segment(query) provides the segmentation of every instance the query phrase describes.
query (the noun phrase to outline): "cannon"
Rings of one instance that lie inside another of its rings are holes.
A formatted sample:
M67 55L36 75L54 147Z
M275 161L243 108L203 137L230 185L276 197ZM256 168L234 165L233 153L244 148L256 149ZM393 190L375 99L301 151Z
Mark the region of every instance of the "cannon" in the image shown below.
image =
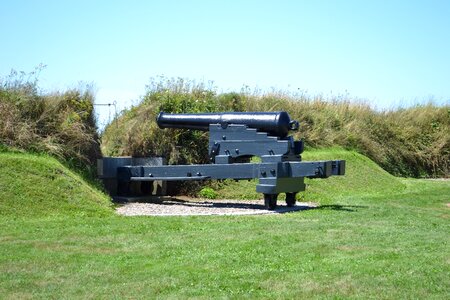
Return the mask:
M272 210L276 208L278 195L285 192L287 206L295 206L297 193L305 190L304 178L325 178L335 175L345 175L345 160L317 161L302 161L301 154L304 149L303 141L294 139L288 132L299 129L299 122L290 119L288 112L235 112L213 113L183 114L171 114L160 112L155 120L160 128L172 128L209 131L209 156L210 164L147 166L123 166L117 168L117 174L120 185L125 192L128 185L134 181L148 182L159 181L185 181L196 180L229 179L241 180L257 178L259 181L256 187L256 191L264 195L264 204L266 208ZM260 163L250 163L250 158L254 156L260 157Z
M249 128L254 128L261 132L265 132L269 135L277 136L283 138L287 136L290 130L297 130L299 126L298 122L290 119L289 114L283 111L281 112L240 112L218 113L188 114L169 114L162 112L159 113L156 119L157 123L160 128L171 128L188 129L208 131L210 124L220 124L223 128L230 124L241 125L245 125Z

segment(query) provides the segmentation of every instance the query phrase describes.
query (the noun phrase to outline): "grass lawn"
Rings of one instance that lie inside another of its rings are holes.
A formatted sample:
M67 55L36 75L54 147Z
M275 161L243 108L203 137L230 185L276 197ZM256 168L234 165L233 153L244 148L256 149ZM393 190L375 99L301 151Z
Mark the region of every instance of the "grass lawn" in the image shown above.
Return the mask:
M404 179L389 176L380 171L377 182L371 182L369 174L357 173L360 156L347 152L349 162L348 179L354 181L354 187L339 177L311 182L311 188L302 196L309 200L319 199L321 206L316 209L281 215L182 217L121 217L104 211L110 208L100 208L98 214L65 214L65 208L60 212L53 210L51 214L0 214L0 298L181 298L364 298L428 298L447 299L450 292L450 251L449 246L450 218L450 182ZM319 151L310 155L326 159L329 154ZM13 205L6 199L0 198L6 210ZM369 166L373 172L378 172L375 166ZM7 181L5 176L0 178L0 183ZM44 208L34 205L36 210Z

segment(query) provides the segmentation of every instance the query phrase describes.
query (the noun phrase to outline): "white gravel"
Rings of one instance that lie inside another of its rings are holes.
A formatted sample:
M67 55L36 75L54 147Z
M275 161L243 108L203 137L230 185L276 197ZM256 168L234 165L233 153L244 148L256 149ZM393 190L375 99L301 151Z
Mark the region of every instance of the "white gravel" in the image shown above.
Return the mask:
M130 216L180 216L203 215L245 215L268 214L275 214L293 212L307 209L317 207L317 203L306 203L298 202L294 207L287 207L283 200L278 200L278 207L274 210L269 210L265 209L263 200L253 200L249 201L243 200L207 200L184 198L169 198L156 202L129 202L119 206L116 210L119 215Z

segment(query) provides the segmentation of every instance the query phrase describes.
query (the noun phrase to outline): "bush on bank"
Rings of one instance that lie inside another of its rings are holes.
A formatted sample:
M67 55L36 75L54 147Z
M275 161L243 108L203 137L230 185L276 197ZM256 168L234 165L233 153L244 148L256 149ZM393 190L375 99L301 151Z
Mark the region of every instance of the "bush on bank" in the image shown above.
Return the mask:
M0 146L5 149L17 149L31 152L46 153L56 157L74 167L83 170L89 169L96 164L96 158L101 155L99 139L96 129L96 122L93 107L94 97L89 88L72 89L62 92L43 93L39 91L37 76L39 70L29 73L12 71L10 75L4 78L0 78Z
M124 111L114 122L114 126L107 126L102 136L103 152L108 155L164 156L169 164L208 163L208 133L189 130L168 129L160 130L154 120L160 111L175 113L186 113L232 111L287 111L292 118L300 122L300 130L294 134L296 138L303 138L307 146L316 148L338 146L357 151L369 157L392 174L399 176L418 177L448 177L450 157L450 107L431 104L380 111L373 110L368 104L353 101L347 97L328 99L320 95L312 96L302 94L294 95L280 91L265 93L258 92L254 93L244 88L240 92L218 93L212 84L199 83L181 78L166 78L162 77L151 81L140 104Z

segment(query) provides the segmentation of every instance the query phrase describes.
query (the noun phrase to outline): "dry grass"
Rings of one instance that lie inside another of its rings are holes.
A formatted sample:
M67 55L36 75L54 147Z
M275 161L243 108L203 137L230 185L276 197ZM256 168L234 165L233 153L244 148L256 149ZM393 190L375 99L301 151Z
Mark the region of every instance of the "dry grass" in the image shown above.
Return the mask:
M268 93L254 92L244 89L239 93L218 94L212 85L199 84L183 79L163 79L153 81L149 86L147 93L140 104L124 112L117 120L118 126L108 126L102 136L103 152L107 155L164 155L170 164L191 163L207 163L207 137L206 133L183 130L161 130L156 126L155 117L159 111L173 112L260 111L286 110L293 119L300 121L301 126L295 137L304 139L308 147L322 147L339 146L357 151L368 156L388 171L395 175L417 177L448 177L450 158L450 107L431 104L381 111L373 110L369 104L343 96L329 99L320 95L314 96L277 91Z
M100 149L93 111L93 95L89 88L83 88L47 94L40 93L37 86L37 80L30 80L30 74L12 72L10 76L0 80L0 147L13 148L34 152L42 152L50 154L76 167L81 168L95 164L95 160L100 154Z

